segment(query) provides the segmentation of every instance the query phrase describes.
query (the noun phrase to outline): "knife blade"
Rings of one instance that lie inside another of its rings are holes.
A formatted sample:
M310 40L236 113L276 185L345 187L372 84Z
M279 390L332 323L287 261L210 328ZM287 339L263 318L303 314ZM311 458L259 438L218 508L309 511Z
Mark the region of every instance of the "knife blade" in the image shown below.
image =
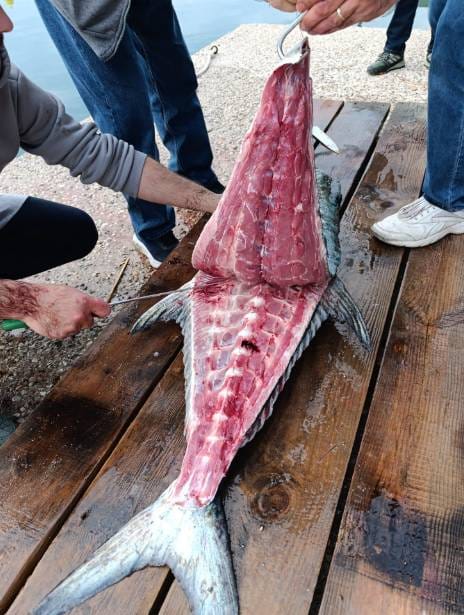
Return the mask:
M336 144L322 129L315 125L314 125L312 129L312 133L313 137L329 150L335 153L339 154L340 152L339 148Z

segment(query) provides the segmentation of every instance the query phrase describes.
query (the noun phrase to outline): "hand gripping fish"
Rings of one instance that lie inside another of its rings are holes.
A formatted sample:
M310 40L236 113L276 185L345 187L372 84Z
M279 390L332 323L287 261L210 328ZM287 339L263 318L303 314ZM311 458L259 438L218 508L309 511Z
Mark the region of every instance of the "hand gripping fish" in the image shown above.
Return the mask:
M156 321L176 320L183 329L186 391L186 449L180 475L155 503L137 515L86 562L48 595L34 613L52 615L63 613L128 575L147 566L168 565L182 585L195 615L235 615L240 611L225 521L217 491L237 451L263 426L295 364L324 320L330 316L349 324L364 345L370 344L362 317L336 273L340 258L338 235L340 191L330 177L316 172L311 138L312 120L312 85L309 76L309 52L306 48L299 62L278 67L267 82L255 120L244 141L239 159L220 203L200 237L193 254L193 263L198 272L192 281L148 310L135 325L135 331L144 329Z

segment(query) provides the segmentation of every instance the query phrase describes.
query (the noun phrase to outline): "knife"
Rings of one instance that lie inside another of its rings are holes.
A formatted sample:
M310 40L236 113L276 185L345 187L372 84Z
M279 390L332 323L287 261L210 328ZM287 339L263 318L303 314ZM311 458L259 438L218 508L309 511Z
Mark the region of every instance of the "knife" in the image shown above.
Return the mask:
M340 152L339 148L336 144L322 129L317 126L313 126L312 130L312 134L315 139L328 149L333 152L339 154Z

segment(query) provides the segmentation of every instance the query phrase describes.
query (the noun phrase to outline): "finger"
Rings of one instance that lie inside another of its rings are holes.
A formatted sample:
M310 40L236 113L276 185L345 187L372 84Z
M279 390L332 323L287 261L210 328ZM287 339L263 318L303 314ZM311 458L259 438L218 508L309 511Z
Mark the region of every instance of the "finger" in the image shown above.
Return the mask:
M357 22L357 14L355 2L349 0L335 8L335 9L327 18L322 20L312 28L311 33L321 35L331 33L345 28ZM342 14L342 18L337 12L337 8L339 8Z
M314 4L313 7L308 10L302 22L301 27L304 30L312 34L316 26L325 20L334 13L341 3L341 0L321 0Z
M98 317L103 318L109 315L111 311L111 306L107 302L97 298L92 298L89 304L90 310L92 314Z
M308 10L320 2L325 0L297 0L296 7L297 11L301 13L302 12Z
M272 7L282 11L289 12L295 12L296 10L296 4L295 2L291 2L287 0L269 0L269 3Z
M82 320L80 325L80 329L88 328L88 329L93 327L94 323L94 319L92 314L89 314Z

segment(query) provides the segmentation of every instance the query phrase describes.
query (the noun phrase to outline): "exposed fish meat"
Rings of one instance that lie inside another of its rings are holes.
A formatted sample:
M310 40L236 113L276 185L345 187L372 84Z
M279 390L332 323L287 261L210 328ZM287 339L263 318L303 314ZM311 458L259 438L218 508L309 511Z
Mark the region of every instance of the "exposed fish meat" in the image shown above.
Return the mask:
M349 323L364 345L369 341L361 315L336 274L340 258L338 209L340 201L340 191L331 178L316 172L311 138L312 118L312 94L309 76L309 53L307 49L298 63L285 64L274 71L266 85L261 104L221 202L203 232L194 251L193 262L199 273L181 290L160 301L143 315L134 328L141 330L158 320L175 320L183 327L186 392L185 436L188 444L179 476L154 504L137 515L85 563L47 596L35 612L50 615L61 614L140 568L167 564L180 581L194 613L204 615L235 615L239 608L225 522L217 490L238 450L263 426L294 365L324 320L330 316Z

